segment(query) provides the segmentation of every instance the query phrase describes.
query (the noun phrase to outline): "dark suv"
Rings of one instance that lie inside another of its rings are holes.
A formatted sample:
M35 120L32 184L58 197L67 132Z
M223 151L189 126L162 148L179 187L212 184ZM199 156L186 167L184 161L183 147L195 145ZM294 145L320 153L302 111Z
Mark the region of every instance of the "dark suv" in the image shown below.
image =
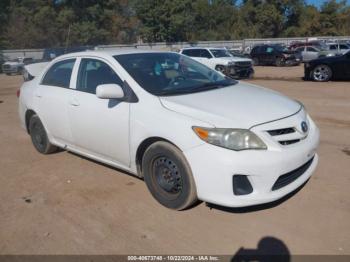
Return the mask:
M301 54L297 52L288 50L288 49L281 45L275 44L270 45L258 45L253 48L250 54L251 58L253 59L254 65L274 65L278 66L295 65L299 65L301 62Z

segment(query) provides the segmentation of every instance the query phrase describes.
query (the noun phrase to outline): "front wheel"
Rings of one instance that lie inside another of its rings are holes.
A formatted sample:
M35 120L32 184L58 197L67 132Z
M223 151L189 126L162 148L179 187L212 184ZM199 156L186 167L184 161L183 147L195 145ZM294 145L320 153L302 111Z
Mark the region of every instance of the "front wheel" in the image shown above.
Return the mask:
M33 115L30 119L29 124L29 131L31 138L33 144L37 151L43 154L49 154L55 152L57 149L57 147L51 144L49 140L45 129L40 119L37 115Z
M276 66L280 67L285 65L286 63L285 59L281 57L278 57L276 60Z
M330 67L326 65L319 65L315 67L314 70L312 70L311 74L311 78L315 81L322 82L326 82L330 80L332 76L332 71Z
M181 151L177 148L169 143L161 141L153 144L146 150L142 162L142 168L145 182L149 190L155 199L162 205L171 209L180 210L190 207L197 199L195 182L194 181L190 167Z

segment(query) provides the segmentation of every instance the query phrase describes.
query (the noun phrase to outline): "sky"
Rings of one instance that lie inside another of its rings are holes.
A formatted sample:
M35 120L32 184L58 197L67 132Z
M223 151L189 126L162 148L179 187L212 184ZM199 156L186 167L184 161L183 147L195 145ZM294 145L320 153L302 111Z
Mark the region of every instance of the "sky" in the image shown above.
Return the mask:
M319 7L321 5L322 5L323 2L325 2L325 0L306 0L307 3L312 4ZM350 4L350 0L347 0L347 3Z

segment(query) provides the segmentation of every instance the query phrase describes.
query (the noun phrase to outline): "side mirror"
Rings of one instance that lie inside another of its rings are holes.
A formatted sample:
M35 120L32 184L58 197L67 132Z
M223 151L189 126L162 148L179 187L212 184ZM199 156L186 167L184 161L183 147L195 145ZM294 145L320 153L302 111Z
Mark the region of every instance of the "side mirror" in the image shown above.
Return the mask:
M120 99L124 97L124 92L120 85L114 84L103 84L96 87L96 95L98 98L105 99Z

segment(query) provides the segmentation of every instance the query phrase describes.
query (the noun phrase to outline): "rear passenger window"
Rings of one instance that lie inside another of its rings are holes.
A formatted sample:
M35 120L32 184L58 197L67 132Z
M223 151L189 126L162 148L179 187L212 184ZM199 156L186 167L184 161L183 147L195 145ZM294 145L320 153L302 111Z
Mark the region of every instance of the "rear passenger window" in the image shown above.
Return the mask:
M200 52L200 57L208 58L212 58L212 56L209 52L209 51L205 49L201 49Z
M184 50L183 49L182 54L192 57L200 57L200 49L186 49L188 50Z
M44 85L54 86L66 88L69 88L70 81L73 68L74 67L75 59L70 59L62 61L61 61L54 64L48 71L44 77L41 84Z
M274 49L273 47L267 47L266 50L267 53L273 53Z
M77 83L77 90L90 93L92 94L96 94L96 89L98 85L107 84L117 84L123 87L123 83L122 81L110 66L103 62L99 60L93 59L89 59L85 58L87 59L82 59L80 64Z

